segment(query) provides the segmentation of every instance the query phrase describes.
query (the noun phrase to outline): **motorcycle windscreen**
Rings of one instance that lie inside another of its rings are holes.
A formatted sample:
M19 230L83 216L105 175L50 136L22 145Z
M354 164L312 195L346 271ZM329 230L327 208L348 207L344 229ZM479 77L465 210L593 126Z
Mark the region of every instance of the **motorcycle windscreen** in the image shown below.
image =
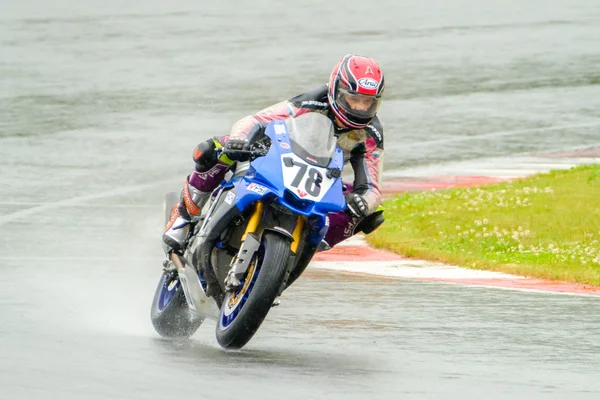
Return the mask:
M334 127L332 121L324 115L316 112L309 112L299 116L286 119L285 122L290 140L292 151L308 163L322 167L328 166L334 153L336 145L336 139L334 135Z

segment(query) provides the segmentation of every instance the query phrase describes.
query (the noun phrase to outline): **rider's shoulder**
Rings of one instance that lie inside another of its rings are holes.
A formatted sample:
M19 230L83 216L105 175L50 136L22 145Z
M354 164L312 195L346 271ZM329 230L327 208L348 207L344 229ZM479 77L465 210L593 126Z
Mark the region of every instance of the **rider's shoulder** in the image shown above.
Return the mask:
M327 96L328 89L326 84L320 86L291 98L289 100L295 107L302 108L316 109L321 110L325 110L329 108Z
M375 140L378 148L383 148L383 128L379 119L376 115L368 126L367 125L364 129L367 135Z

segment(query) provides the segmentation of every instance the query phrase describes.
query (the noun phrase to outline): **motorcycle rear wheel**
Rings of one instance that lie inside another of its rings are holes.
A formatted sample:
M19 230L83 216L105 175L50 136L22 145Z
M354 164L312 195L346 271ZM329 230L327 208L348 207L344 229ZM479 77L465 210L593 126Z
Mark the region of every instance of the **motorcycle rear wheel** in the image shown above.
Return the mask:
M187 304L181 283L178 280L177 274L173 272L163 272L158 284L152 304L151 309L151 321L157 333L162 336L168 338L185 338L189 337L195 333L202 323L203 319L198 317L192 313Z

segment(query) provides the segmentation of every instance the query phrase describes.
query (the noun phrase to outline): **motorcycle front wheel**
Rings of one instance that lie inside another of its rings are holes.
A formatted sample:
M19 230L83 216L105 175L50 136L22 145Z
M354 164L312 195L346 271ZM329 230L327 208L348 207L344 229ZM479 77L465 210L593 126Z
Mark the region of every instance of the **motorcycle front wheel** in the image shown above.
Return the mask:
M266 232L263 237L259 250L252 261L240 288L234 291L226 293L216 326L216 337L218 342L223 348L238 349L244 346L255 334L271 308L274 301L285 284L287 262L290 252L290 240L274 232Z

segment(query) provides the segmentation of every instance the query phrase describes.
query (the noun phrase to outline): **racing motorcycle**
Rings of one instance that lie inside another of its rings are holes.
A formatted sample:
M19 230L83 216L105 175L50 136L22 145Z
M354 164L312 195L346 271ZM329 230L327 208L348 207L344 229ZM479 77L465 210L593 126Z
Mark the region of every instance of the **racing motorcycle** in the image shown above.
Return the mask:
M328 228L327 214L343 210L346 204L343 194L341 177L344 161L343 153L336 143L333 125L329 118L318 113L308 113L285 121L273 121L266 128L260 140L253 141L251 149L246 151L250 161L236 163L235 168L213 192L188 237L186 249L182 255L175 253L166 261L156 290L151 309L151 320L156 331L163 337L190 337L207 317L216 319L216 339L223 348L235 349L243 347L253 336L282 292L300 276L318 249ZM177 193L168 193L165 202L165 222L171 209L179 200Z

